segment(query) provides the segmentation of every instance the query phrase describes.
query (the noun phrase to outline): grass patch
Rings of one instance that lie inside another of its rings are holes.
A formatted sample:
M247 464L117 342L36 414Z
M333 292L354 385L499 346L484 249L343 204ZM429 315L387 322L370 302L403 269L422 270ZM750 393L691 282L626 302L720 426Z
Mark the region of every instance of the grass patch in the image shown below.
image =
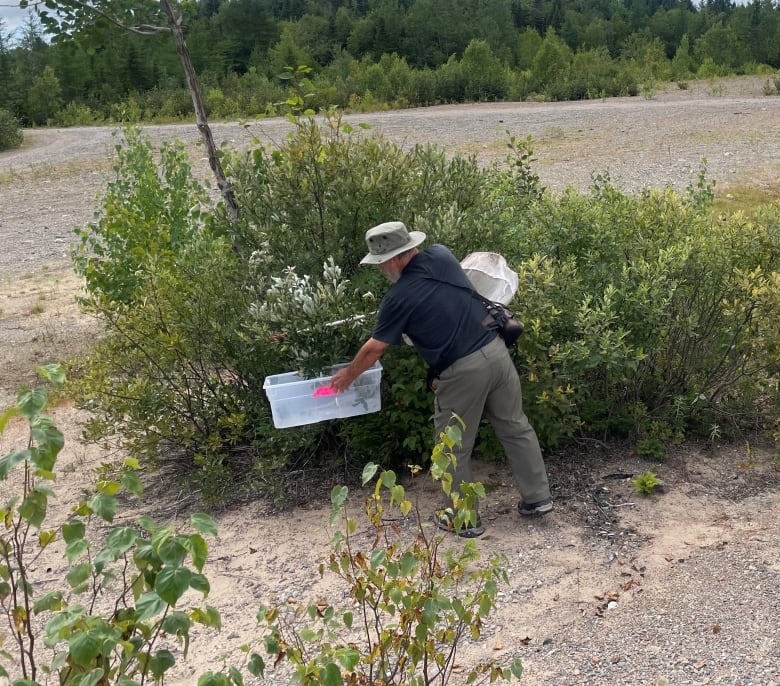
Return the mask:
M780 182L773 183L763 183L759 185L733 185L716 190L716 195L713 206L713 211L717 214L733 214L740 211L747 216L753 216L757 207L768 204L780 202Z
M111 159L100 158L96 157L78 160L68 160L55 163L46 162L33 166L29 166L23 169L13 168L0 172L0 187L7 186L17 183L24 183L45 181L57 179L75 177L92 172L104 172L110 168Z

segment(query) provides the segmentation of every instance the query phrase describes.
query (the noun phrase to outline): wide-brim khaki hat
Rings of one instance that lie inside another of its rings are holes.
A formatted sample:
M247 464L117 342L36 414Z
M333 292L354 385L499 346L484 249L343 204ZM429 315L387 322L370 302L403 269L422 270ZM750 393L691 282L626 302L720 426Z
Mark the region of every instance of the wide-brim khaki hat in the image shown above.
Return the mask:
M361 261L361 264L380 264L391 259L397 255L418 245L426 239L426 233L419 231L408 231L405 225L399 221L393 221L380 224L368 230L365 237L369 252Z

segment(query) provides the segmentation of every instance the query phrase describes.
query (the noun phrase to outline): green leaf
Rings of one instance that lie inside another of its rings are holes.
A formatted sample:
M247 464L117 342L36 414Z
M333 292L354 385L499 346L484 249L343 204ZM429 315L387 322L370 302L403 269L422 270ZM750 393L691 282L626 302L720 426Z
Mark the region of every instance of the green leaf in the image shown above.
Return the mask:
M405 490L403 486L399 484L395 484L391 489L391 503L400 504L403 502L405 495Z
M162 624L162 630L166 633L182 637L188 635L192 622L188 615L186 613L179 611L174 611L166 617Z
M181 565L187 553L187 549L182 542L186 537L171 536L169 530L161 530L158 537L153 542L153 544L162 539L162 543L155 549L163 563L172 567L177 567Z
M37 528L41 526L46 516L47 502L47 498L43 493L36 489L27 493L27 494L19 508L19 515L33 526Z
M46 471L52 471L58 455L64 445L64 436L56 427L49 417L38 416L31 421L31 435L37 446L31 450L31 461L39 468Z
M17 396L17 407L22 415L31 420L45 407L48 395L46 389L42 388L26 389L21 391Z
M515 658L512 662L510 666L510 670L512 674L515 678L520 679L522 675L523 671L523 667L522 662L519 658Z
M349 648L343 648L335 651L335 655L341 665L350 672L354 670L360 659L360 653L356 650Z
M126 471L120 474L119 480L122 486L128 491L140 498L143 494L143 486L139 477L134 472Z
M80 667L88 667L92 664L94 659L100 654L101 642L95 635L90 632L83 632L74 634L69 641L69 653L73 662Z
M56 363L52 363L36 367L36 371L38 375L47 380L59 389L66 381L66 376L64 370L60 364Z
M372 463L370 462L365 465L362 472L361 481L361 485L364 486L373 479L379 467L376 463Z
M80 676L78 682L78 686L96 686L99 684L105 683L103 679L105 673L102 668L94 668L94 669Z
M186 546L189 551L193 561L193 564L198 571L202 571L206 561L208 552L208 547L203 537L198 534L191 534L186 540Z
M71 563L79 557L90 548L89 542L84 538L80 538L74 540L67 544L65 552L66 557L69 563Z
M84 608L79 605L73 605L65 608L56 614L46 623L45 630L47 638L46 645L52 647L61 641L61 639L66 638L68 629L81 620L84 615Z
M11 418L19 413L19 407L13 406L4 412L0 417L0 434L3 432L7 423Z
M210 593L210 584L207 578L201 574L192 574L189 583L189 587L203 594L204 598Z
M115 496L119 491L121 487L120 483L116 481L106 480L101 480L96 483L95 487L98 492L106 494L110 496Z
M161 649L153 656L149 664L152 673L158 680L162 677L168 669L175 665L175 659L173 655L169 650Z
M386 563L388 555L387 548L379 547L372 552L370 559L370 565L371 569L376 569L382 566Z
M247 668L250 674L257 677L264 677L265 663L262 657L256 653L252 653L247 664Z
M349 612L344 612L342 616L342 620L344 624L348 629L352 627L354 619L353 613Z
M118 527L111 530L108 535L106 541L106 548L110 549L115 556L116 559L132 547L139 538L138 532L133 527Z
M189 613L192 620L205 626L218 629L221 629L221 617L218 611L209 605L204 608L196 608Z
M63 538L66 543L70 543L76 540L83 539L85 534L85 525L81 520L72 519L62 525L61 530Z
M213 519L206 514L202 513L195 513L190 518L190 523L193 528L200 533L214 536L218 536L218 529Z
M240 671L236 668L231 666L228 671L229 676L235 686L244 686L244 680L242 675Z
M88 502L88 506L102 519L107 522L111 523L116 515L117 507L117 501L115 497L107 495L103 493L98 493L93 499Z
M342 686L343 683L340 668L334 663L330 663L320 670L320 676L323 686Z
M192 576L192 572L188 569L184 567L173 567L165 566L158 574L155 581L154 589L162 600L173 607L189 587Z
M334 508L339 508L343 507L347 499L348 493L348 488L345 486L334 486L331 492L331 502Z
M141 596L136 603L136 609L138 612L138 622L155 616L163 611L166 607L166 603L160 598L158 594L153 591L149 591Z
M63 606L63 595L61 591L51 591L36 600L33 606L33 613L38 614L44 611L53 611L60 610Z
M393 470L387 470L382 472L380 479L382 485L391 490L396 484L397 480L397 476Z
M221 673L206 672L199 677L197 684L197 686L231 686L226 676Z
M308 627L302 627L299 634L301 640L309 643L314 642L320 639L322 635L322 631L316 631Z
M66 579L71 587L71 588L75 589L85 582L91 575L92 567L90 563L86 562L71 567L66 575Z
M0 479L5 480L11 470L18 464L30 459L30 450L26 449L16 449L0 458Z
M418 559L411 551L407 551L402 557L400 561L401 575L408 578L417 569L418 563Z

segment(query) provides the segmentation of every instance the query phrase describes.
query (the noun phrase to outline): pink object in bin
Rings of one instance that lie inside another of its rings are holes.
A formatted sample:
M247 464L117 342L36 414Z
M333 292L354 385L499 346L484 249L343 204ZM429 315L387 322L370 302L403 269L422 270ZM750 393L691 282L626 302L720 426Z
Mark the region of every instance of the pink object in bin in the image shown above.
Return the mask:
M312 396L314 398L327 396L331 396L336 394L335 390L329 386L319 386L314 392Z

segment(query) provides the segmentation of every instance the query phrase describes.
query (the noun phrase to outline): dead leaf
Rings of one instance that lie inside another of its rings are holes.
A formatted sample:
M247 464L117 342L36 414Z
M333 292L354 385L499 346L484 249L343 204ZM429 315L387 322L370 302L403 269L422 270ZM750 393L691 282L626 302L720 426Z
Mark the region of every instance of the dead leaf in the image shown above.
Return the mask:
M613 665L614 664L618 664L622 659L622 657L620 656L614 656L611 661Z
M604 600L605 596L602 594L600 595L594 595L594 597L595 599L600 601Z
M617 601L619 598L619 593L615 592L612 592L607 595L608 600L613 601Z
M623 591L627 591L631 589L634 583L633 579L629 579L623 586L622 589Z
M697 670L700 670L705 667L707 663L705 661L701 661L694 664L694 668Z
M559 593L556 593L553 597L553 601L557 601L561 598L560 597Z
M498 651L504 649L503 643L500 641L498 641L494 644L493 649L494 650Z
M667 562L673 562L674 560L674 556L669 555L664 558Z
M519 641L521 644L526 646L530 643L532 639L529 637L527 636L519 640Z
M712 632L715 634L716 634L720 633L721 629L721 626L717 624L713 624L711 627Z

